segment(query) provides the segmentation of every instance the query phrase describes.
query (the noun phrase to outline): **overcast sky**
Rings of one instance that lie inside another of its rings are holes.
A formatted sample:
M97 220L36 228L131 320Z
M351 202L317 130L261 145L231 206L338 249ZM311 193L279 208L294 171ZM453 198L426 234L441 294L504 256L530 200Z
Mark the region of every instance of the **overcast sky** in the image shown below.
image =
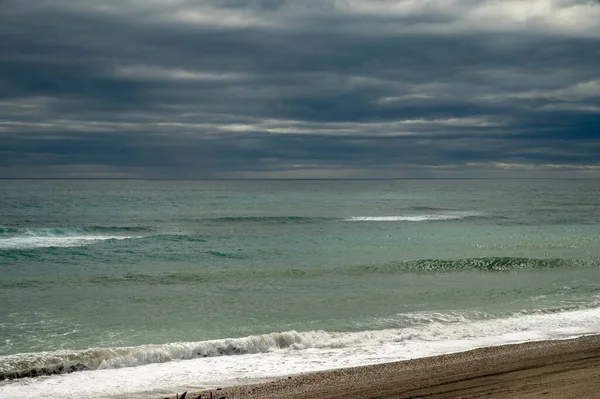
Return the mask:
M286 178L457 177L600 177L600 2L587 0L527 0L509 1L453 0L0 0L0 177Z

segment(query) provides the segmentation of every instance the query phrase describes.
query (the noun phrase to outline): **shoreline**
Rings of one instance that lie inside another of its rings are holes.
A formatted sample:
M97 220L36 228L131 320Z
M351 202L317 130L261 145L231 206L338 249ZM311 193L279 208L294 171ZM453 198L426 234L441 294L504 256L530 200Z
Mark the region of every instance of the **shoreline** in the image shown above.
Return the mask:
M468 351L404 361L292 375L276 379L270 382L248 385L242 385L188 393L186 399L250 399L269 398L278 399L391 398L417 398L421 397L446 398L470 398L474 397L501 398L600 398L600 335L588 335L582 337L564 340L537 341L474 349Z

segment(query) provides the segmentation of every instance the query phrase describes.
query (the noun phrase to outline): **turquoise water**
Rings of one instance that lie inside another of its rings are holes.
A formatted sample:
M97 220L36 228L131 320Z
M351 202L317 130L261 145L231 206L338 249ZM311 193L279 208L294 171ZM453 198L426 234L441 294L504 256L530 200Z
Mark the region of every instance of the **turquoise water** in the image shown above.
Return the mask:
M524 315L559 315L565 312L596 310L600 305L600 180L414 180L358 181L202 181L0 180L0 372L7 376L18 371L81 363L90 369L130 366L223 354L237 354L265 352L240 345L182 354L165 349L168 354L122 363L121 354L99 350L86 357L82 351L91 348L138 348L145 344L195 343L293 331L301 334L322 330L332 334L401 329L427 329L434 325L501 321ZM580 326L575 318L561 328ZM446 339L442 333L427 342ZM277 348L296 345L278 343Z

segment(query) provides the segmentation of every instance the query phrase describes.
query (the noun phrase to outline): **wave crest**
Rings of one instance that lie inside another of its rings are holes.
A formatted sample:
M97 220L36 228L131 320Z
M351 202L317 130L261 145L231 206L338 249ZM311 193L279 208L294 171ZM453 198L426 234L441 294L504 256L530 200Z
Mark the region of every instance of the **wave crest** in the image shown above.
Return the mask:
M479 212L449 211L449 212L425 214L389 216L355 216L344 219L345 221L358 222L390 222L407 221L411 222L432 221L454 220L467 218L482 217L486 213Z
M579 267L594 266L598 263L579 260L554 258L546 259L507 257L484 257L482 258L469 258L452 260L436 259L429 259L401 262L379 267L371 267L372 271L376 270L383 271L396 268L408 271L450 271L469 270L492 271L501 271L521 269L565 268L570 267Z
M103 285L134 285L143 284L156 285L185 284L194 285L200 283L223 281L233 278L231 273L235 273L235 279L260 279L272 277L276 274L282 275L292 278L308 278L328 275L337 276L343 274L358 276L382 274L394 274L410 272L415 273L448 273L460 271L474 270L484 272L498 272L533 269L570 268L574 269L581 268L600 267L600 261L553 258L546 259L505 257L485 257L483 258L470 258L450 260L444 259L427 259L395 262L382 264L370 264L328 269L318 268L267 270L233 270L227 274L217 270L206 269L194 272L172 272L156 274L129 273L123 275L97 276L86 279L88 283ZM32 288L55 284L57 282L47 282L35 279L14 281L0 281L0 287L11 288L15 287L24 288ZM210 254L214 256L234 256L225 254ZM69 281L64 279L62 285Z
M59 227L37 228L24 228L0 227L0 250L22 249L52 247L68 247L86 245L94 241L103 241L103 240L136 238L149 231L146 227L123 227L117 226L113 227L101 226L82 226L80 227ZM133 236L134 232L139 235Z
M208 357L266 353L279 350L334 349L363 347L412 342L428 343L432 341L474 339L489 336L499 336L536 330L546 333L553 331L570 336L585 334L596 330L600 325L598 302L570 308L544 309L513 314L497 315L474 312L427 313L397 314L398 327L385 329L350 332L309 331L305 332L289 331L244 337L195 342L184 342L116 348L97 348L82 350L63 350L48 352L19 354L0 357L0 380L66 373L87 370L133 367L148 364ZM569 328L575 323L579 324L577 328Z
M82 226L78 227L56 227L34 228L26 228L0 227L0 237L10 237L18 235L23 236L54 237L52 236L73 236L88 235L98 233L115 233L146 232L150 230L148 228L136 226Z
M147 345L136 347L110 348L98 348L83 350L62 350L50 352L11 355L3 357L0 367L0 380L66 373L83 370L108 369L137 366L147 364L206 357L260 353L264 353L279 349L298 349L330 347L334 348L347 345L354 342L357 338L343 339L353 335L346 333L330 333L323 331L313 331L301 333L294 331L288 331L247 337L186 343L184 342L159 345Z

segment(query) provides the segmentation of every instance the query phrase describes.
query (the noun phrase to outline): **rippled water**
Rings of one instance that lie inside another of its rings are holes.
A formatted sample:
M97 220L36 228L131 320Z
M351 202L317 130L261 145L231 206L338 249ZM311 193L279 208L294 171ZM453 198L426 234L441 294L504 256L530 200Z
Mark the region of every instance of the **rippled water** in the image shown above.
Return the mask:
M0 181L0 375L12 378L38 373L66 372L73 364L106 371L128 367L129 373L144 367L184 360L202 363L225 357L239 364L300 358L291 371L370 363L419 356L481 345L598 332L600 299L600 180L435 180L355 181L96 181L74 180L11 181ZM240 375L226 371L196 379L200 385L240 380ZM61 378L83 378L94 371L40 378L44 385ZM24 389L19 380L0 382L0 392L14 388ZM252 378L268 377L278 373L265 367ZM110 394L141 391L140 387L127 390L122 385ZM173 388L186 384L172 376ZM172 386L165 382L149 391Z

